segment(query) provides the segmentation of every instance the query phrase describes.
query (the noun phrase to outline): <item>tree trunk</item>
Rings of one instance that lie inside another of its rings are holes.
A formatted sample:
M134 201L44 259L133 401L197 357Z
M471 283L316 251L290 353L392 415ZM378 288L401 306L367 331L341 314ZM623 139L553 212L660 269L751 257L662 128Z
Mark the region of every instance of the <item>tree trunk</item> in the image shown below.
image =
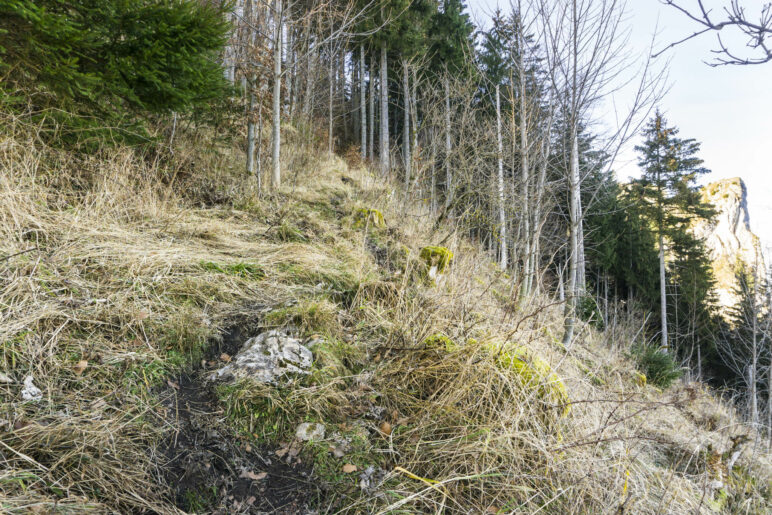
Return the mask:
M445 106L444 114L445 116L445 153L444 160L446 180L446 192L445 207L449 208L452 203L454 195L454 188L453 184L450 159L451 149L451 133L450 110L450 100L449 81L446 76L444 80Z
M272 125L272 188L275 190L280 187L281 179L280 152L281 144L280 126L281 120L281 82L282 60L282 43L283 23L282 0L275 0L275 7L276 31L274 39L273 94Z
M661 347L664 352L669 352L668 330L667 323L667 308L666 285L665 260L664 249L664 237L660 228L658 241L659 251L659 267L660 289L661 311Z
M364 162L367 156L367 122L366 118L367 114L366 109L366 96L365 73L364 45L360 43L359 52L359 99L360 121L360 152L361 158Z
M386 175L390 171L389 122L388 89L387 48L383 42L380 49L380 139L380 170L382 175Z
M518 71L520 115L520 147L522 202L522 210L521 219L524 226L523 234L525 242L522 285L521 294L525 297L530 293L531 277L531 257L532 233L530 225L529 204L529 171L527 117L525 74L523 37L522 30L518 30L518 37ZM518 1L518 25L522 28L522 21L520 17L521 10Z
M508 253L507 248L506 218L504 200L504 192L503 149L500 98L500 88L497 83L495 90L497 139L497 159L498 181L498 204L499 226L500 266L503 271L507 268Z
M566 314L564 327L563 344L569 348L573 339L577 302L579 293L577 286L579 259L579 246L580 242L578 232L580 230L579 191L578 154L578 139L575 125L572 129L572 144L569 177L569 213L570 223L569 232L570 248L568 285L566 295Z
M331 36L328 72L328 150L329 154L333 152L334 114L334 100L335 74L335 65L334 53L332 49L332 38Z
M374 72L375 68L372 55L371 54L370 63L369 86L369 104L368 123L369 131L368 152L369 160L373 163L375 152L374 148L375 146L375 80Z
M412 92L410 113L412 118L411 135L412 139L411 150L411 159L416 162L418 149L418 127L417 104L417 74L414 67L413 73ZM411 163L411 169L415 178L414 180L417 185L419 178L418 170L413 168L413 163Z
M255 158L255 123L254 119L255 97L254 89L256 86L256 78L254 75L248 83L249 94L247 133L247 156L246 169L248 175L252 175L255 171Z
M406 193L408 193L410 188L411 172L411 165L412 161L411 152L410 123L410 100L409 77L409 70L407 61L403 59L403 95L404 99L403 146L403 155L405 171L405 185Z

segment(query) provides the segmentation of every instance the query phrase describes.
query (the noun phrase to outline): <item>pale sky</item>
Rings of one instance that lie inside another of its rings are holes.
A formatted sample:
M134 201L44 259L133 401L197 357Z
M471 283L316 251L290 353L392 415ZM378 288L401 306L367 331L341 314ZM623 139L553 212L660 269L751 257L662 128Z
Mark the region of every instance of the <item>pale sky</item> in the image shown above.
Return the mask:
M703 62L712 59L711 50L717 46L714 35L707 34L669 50L661 59L670 59L669 74L670 89L660 106L670 123L678 127L682 138L693 138L702 143L700 156L712 173L705 177L704 182L739 176L747 185L751 227L767 246L772 246L772 95L772 63L750 66L725 66L713 68ZM639 52L647 48L656 27L661 48L696 31L697 25L673 8L664 6L657 0L628 0L628 22L631 28L631 50ZM509 0L467 0L475 21L480 22L498 5L508 13ZM615 167L621 180L637 174L634 151L630 148L625 150ZM758 11L761 0L744 0L749 12ZM714 0L707 5L728 4L728 0ZM736 48L742 53L744 40ZM684 0L693 4L695 0Z

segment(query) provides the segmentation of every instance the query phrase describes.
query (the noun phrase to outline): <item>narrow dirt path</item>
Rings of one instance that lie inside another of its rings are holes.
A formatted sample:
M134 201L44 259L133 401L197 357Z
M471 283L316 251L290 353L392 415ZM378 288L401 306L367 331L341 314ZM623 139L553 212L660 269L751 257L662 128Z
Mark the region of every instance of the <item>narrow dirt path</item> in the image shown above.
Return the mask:
M210 371L198 364L195 369L169 381L159 395L168 420L176 429L171 431L159 450L163 462L164 478L172 490L171 496L176 506L186 512L227 514L236 513L305 514L311 511L311 506L318 505L323 495L308 468L301 464L288 464L274 454L275 449L265 447L259 448L234 432L228 425L224 411L211 384L205 380ZM226 334L221 343L212 345L207 354L207 362L213 361L222 353L235 354L247 337L238 326Z

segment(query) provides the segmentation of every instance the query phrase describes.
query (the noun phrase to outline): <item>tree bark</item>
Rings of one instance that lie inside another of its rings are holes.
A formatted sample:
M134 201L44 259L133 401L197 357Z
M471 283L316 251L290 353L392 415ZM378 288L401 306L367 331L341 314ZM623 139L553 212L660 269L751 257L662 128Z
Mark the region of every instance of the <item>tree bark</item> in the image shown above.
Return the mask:
M363 161L367 158L367 122L366 118L367 114L366 109L366 96L365 73L364 44L360 44L359 49L359 99L360 121L360 154Z
M566 295L566 314L564 327L563 344L569 348L573 339L577 302L579 293L577 287L579 247L579 238L578 231L580 230L579 191L578 152L578 139L575 125L572 129L572 144L569 177L569 210L570 226L569 230L570 248L568 285Z
M404 117L403 126L403 155L405 171L405 188L407 194L410 188L411 172L411 165L412 161L411 152L410 123L410 100L409 77L409 70L407 61L403 59L403 81L402 79L404 103L403 104Z
M388 84L387 51L385 43L382 42L380 50L380 124L380 170L382 175L386 175L390 169L389 125Z
M669 352L669 345L667 319L667 308L666 285L665 259L664 248L664 236L660 228L658 240L659 252L659 269L660 289L661 311L661 347L664 352Z
M507 239L506 226L506 220L504 200L504 192L505 188L504 184L503 161L503 148L501 115L500 100L500 86L497 84L495 88L496 116L497 138L497 160L498 182L498 204L499 226L500 266L502 270L506 270L508 263Z
M281 179L280 151L281 147L281 136L280 132L281 114L281 84L282 62L282 43L283 23L282 0L275 0L275 14L276 24L274 42L273 90L272 129L272 188L275 190L280 187Z
M445 205L446 209L450 207L453 201L454 193L454 189L453 182L450 159L451 149L451 133L450 110L450 100L449 81L446 76L444 80L445 106L444 114L445 128L445 153L444 160L446 180L446 194Z

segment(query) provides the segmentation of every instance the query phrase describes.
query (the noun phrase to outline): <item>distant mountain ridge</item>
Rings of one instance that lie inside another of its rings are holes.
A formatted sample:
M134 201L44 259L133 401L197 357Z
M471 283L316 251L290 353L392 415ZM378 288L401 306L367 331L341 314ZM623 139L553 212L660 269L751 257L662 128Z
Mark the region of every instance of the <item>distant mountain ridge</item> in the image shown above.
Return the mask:
M765 266L759 238L751 231L747 203L747 189L742 179L736 177L717 181L704 186L701 191L703 200L712 204L716 211L716 218L710 222L699 222L694 229L696 235L704 240L713 264L713 268L717 284L716 288L719 307L723 309L736 304L739 299L735 291L737 284L735 272L741 262L751 269L756 266L762 274Z

